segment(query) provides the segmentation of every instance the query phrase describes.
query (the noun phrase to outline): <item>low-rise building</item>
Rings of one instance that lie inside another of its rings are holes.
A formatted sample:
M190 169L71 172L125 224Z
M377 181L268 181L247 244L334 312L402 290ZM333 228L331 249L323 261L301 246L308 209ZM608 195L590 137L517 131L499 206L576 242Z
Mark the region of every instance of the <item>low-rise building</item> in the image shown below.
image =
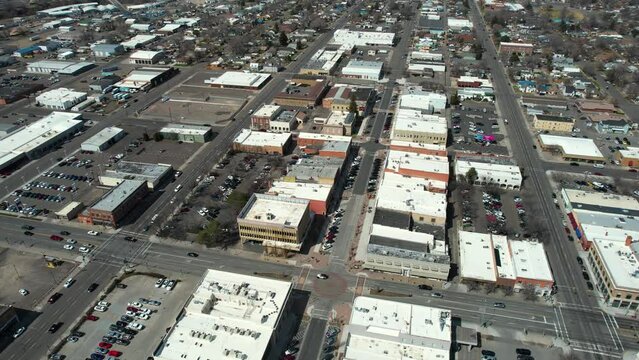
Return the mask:
M284 109L278 105L264 104L254 112L251 116L251 130L262 131L266 131L270 129L270 122L274 120Z
M124 46L120 44L98 44L91 46L92 54L97 58L101 58L112 57L120 55L125 52Z
M257 131L253 131L249 129L243 129L236 137L233 142L233 149L236 151L252 153L285 155L289 151L292 142L290 133L274 133Z
M178 69L170 67L169 68L153 67L142 67L131 71L123 80L115 84L120 90L129 92L136 91L145 91L166 81L178 73Z
M541 114L534 114L533 117L533 127L538 130L546 131L561 132L570 132L573 130L574 122L575 122L574 118L568 117L551 115Z
M344 136L327 134L323 134L304 132L300 132L297 139L298 146L307 154L313 154L330 157L335 157L343 159L347 157L350 151L352 138L348 136Z
M311 223L310 201L305 199L298 199L262 194L253 194L239 214L237 219L240 238L243 243L250 242L261 243L267 255L285 255L291 252L299 252L306 236Z
M337 178L341 171L344 160L340 158L316 156L309 158L300 158L297 163L289 166L286 173L281 179L282 181L301 183L312 183L332 185L337 181Z
M508 189L520 189L523 179L520 169L511 158L493 157L459 156L455 162L455 174L458 176L467 176L470 169L474 169L477 175L474 184L481 185L491 184Z
M422 277L443 280L447 280L450 269L450 257L444 240L436 240L432 234L418 232L376 224L373 224L371 230L366 253L366 258L363 267L372 270L400 274L407 277Z
M158 131L161 133L164 139L179 141L190 143L204 143L210 141L213 136L210 126L181 124L169 124Z
M300 107L314 108L315 106L320 104L323 97L326 93L328 89L327 80L319 80L313 82L312 85L303 84L288 84L285 89L274 98L273 103L277 105Z
M404 176L418 177L419 178L436 180L444 183L448 183L449 177L449 165L447 157L433 155L407 152L395 150L391 150L388 154L386 161L386 165L385 174L392 173Z
M113 87L117 83L122 80L120 76L114 75L106 75L108 76L103 76L93 82L89 86L90 90L98 92L102 92Z
M271 75L266 73L248 73L237 71L228 71L216 78L212 78L209 80L205 80L205 83L210 85L211 87L224 88L230 88L252 90L256 90L260 89L271 79Z
M278 356L289 327L293 327L289 300L292 289L291 283L279 280L208 269L175 323L165 336L154 357L158 360L201 359L220 359L233 358L249 360L273 359Z
M343 52L336 50L329 50L322 48L315 53L311 58L300 70L300 74L321 75L327 76L333 74L343 55Z
M125 180L140 180L145 182L149 190L154 190L165 180L169 177L173 169L171 165L165 164L157 164L126 161L120 161L114 164L101 175L99 176L99 180L102 185L109 186L115 186Z
M447 24L449 29L453 31L460 31L464 30L467 31L471 31L473 28L473 24L469 19L465 19L455 18L449 17L451 18L447 18Z
M165 55L163 51L155 51L139 50L132 53L129 57L129 59L132 64L143 65L150 65L158 63L160 60L164 59Z
M144 46L154 41L158 38L156 35L148 34L138 34L128 40L121 43L124 49L129 50L136 49L140 47Z
M615 154L615 159L620 162L620 165L635 168L639 168L639 147L628 147L625 149L618 150Z
M424 114L420 111L407 109L399 109L396 113L390 138L393 140L408 141L421 143L438 144L446 144L448 132L448 126L445 118L440 116Z
M389 47L394 45L395 37L395 33L393 33L362 31L354 31L346 29L339 29L334 32L332 43L351 46L387 46Z
M352 59L342 70L342 76L346 78L352 78L356 79L377 81L382 79L383 75L382 68L383 70L383 62L375 61L369 61Z
M277 116L270 121L268 130L272 132L289 133L297 128L298 124L302 122L300 116L300 112L296 110L287 110L279 112Z
M430 155L440 156L447 157L447 152L445 144L427 144L409 141L391 140L389 147L390 150L394 150L408 152Z
M522 54L531 55L534 49L534 45L530 43L521 43L505 42L501 42L499 46L499 53L502 54L518 53Z
M585 113L592 113L590 112L599 113L616 113L616 107L612 104L608 102L604 101L588 100L579 100L575 103L577 103L577 108L581 111Z
M607 161L595 143L592 139L544 134L539 134L538 137L539 142L543 150L556 151L565 161L573 161L593 163L599 163L603 164Z
M32 73L50 74L71 75L77 75L95 67L95 64L91 62L74 62L51 60L43 60L27 64L25 72Z
M328 92L322 101L322 106L334 112L339 111L345 112L350 111L352 101L354 100L359 116L365 116L374 105L375 101L375 90L367 87L355 87L351 85L334 85Z
M86 151L98 153L104 151L110 147L126 135L125 131L123 129L116 127L108 127L103 129L99 132L90 138L85 141L81 144L81 150Z
M554 280L543 244L538 242L509 240L504 236L498 235L460 231L458 236L460 257L459 273L463 281L472 281L503 286L511 287L518 292L526 288L532 288L537 295L546 296L553 292Z
M414 222L437 226L444 226L446 219L447 202L446 201L446 193L430 192L422 186L417 186L410 183L406 184L396 184L382 183L379 187L377 193L376 208L386 209L394 212L406 214L410 216Z
M398 103L398 107L402 109L416 110L424 113L431 114L435 112L437 113L441 113L446 109L447 99L445 94L414 90L410 90L399 96Z
M357 360L366 359L385 360L408 359L427 359L450 360L452 337L452 316L449 310L369 297L359 296L354 301L350 321L344 331L346 340L344 360Z
M285 197L304 199L309 200L310 209L314 214L321 215L326 215L329 207L332 201L333 184L309 183L305 183L282 181L274 181L267 194L270 194Z
M145 181L135 180L123 180L103 196L78 217L78 221L92 225L102 225L116 228L120 225L123 218L140 202L147 196L148 190Z
M594 128L598 133L607 134L627 134L630 130L630 124L624 119L620 119L616 120L604 120L595 122Z
M6 105L27 97L32 94L42 90L45 88L43 84L35 83L37 84L31 84L27 83L25 84L20 84L16 86L4 87L0 87L0 105Z
M81 92L66 88L56 88L41 94L36 97L36 103L47 108L57 110L67 110L87 99L87 95L85 92Z
M337 112L333 111L329 116L329 117L320 121L322 125L321 134L337 135L341 136L345 135L349 136L352 134L352 130L353 124L356 118L355 113L345 112ZM318 119L317 117L314 121Z

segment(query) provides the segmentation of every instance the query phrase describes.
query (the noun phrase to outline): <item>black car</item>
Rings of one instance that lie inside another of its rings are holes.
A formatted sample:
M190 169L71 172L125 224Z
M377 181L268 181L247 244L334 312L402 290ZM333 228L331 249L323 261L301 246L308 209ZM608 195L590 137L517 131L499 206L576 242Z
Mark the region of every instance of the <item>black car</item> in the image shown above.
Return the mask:
M190 252L186 254L190 257L198 257L199 255L199 254L194 252Z
M116 342L117 344L126 346L130 344L130 341L129 340L121 339L117 339Z
M517 348L516 350L516 354L519 355L531 355L531 351L529 349L523 348Z
M52 324L48 330L49 333L54 333L62 326L62 322L58 322L53 324Z
M51 304L55 303L62 295L63 294L55 292L48 300L48 303Z
M588 290L594 290L594 288L593 284L589 281L586 283Z
M125 327L125 329L121 331L124 332L126 334L132 335L136 335L138 332L136 330L130 329L126 329Z
M583 265L583 261L581 257L578 256L577 259L577 263L578 261L579 265Z
M33 226L27 225L23 225L21 228L24 230L33 230L34 228Z
M418 288L422 290L432 290L432 286L427 285L423 284L419 284L421 285L418 285Z
M112 324L109 326L109 330L111 331L124 332L125 329L114 324Z
M93 283L88 287L87 292L93 292L99 285L100 284L94 283Z
M61 231L60 234L66 236L70 235L71 234L67 231Z
M35 235L34 234L33 232L29 231L24 231L24 235L31 236Z
M126 327L128 324L128 322L122 321L116 321L116 326L121 327Z
M132 242L136 242L137 240L137 239L131 236L126 236L125 235L124 240Z
M576 162L571 162L570 165L573 166L580 166L580 164Z

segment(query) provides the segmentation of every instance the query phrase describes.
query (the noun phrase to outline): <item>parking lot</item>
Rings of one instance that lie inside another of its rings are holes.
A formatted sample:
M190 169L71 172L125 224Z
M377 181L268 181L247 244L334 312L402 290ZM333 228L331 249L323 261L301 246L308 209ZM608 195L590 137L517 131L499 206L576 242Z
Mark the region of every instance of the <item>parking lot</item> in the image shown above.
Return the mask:
M541 360L556 360L563 359L563 350L557 347L551 348L542 345L538 345L530 343L522 343L519 341L515 341L508 339L501 339L490 336L482 336L481 347L476 347L469 351L464 347L455 353L455 360L477 360L482 359L482 351L487 351L486 354L494 353L495 359L517 359L516 348L529 349L534 359Z
M157 277L149 275L138 274L127 277L121 282L126 288L117 287L101 300L105 311L92 310L92 315L97 317L93 320L87 320L77 330L85 335L78 338L67 338L67 342L59 352L69 359L81 359L89 357L91 353L96 352L100 346L108 351L122 352L118 359L138 360L148 358L159 343L167 328L171 327L196 285L197 280L194 276L185 278L182 274L173 291L155 286ZM141 315L148 312L147 316Z
M484 154L507 155L509 154L502 128L504 125L503 120L498 117L496 113L495 108L492 104L482 103L478 103L466 101L461 106L454 108L451 116L453 137L453 149L461 151L476 152Z

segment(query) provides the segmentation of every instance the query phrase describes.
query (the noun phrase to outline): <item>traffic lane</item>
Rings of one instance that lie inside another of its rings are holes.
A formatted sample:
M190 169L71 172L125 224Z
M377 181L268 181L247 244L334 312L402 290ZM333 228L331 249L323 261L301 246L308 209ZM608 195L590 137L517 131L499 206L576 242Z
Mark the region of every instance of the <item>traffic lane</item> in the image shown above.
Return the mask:
M316 318L311 318L311 319L305 333L297 358L302 359L317 359L321 353L323 341L325 336L325 332L327 325L327 320Z
M631 172L625 169L614 167L607 167L602 169L596 168L589 164L582 164L579 166L571 166L570 164L553 162L544 162L544 168L558 172L567 173L574 173L582 176L585 171L592 173L596 172L614 178L620 178L634 180L639 180L639 173L635 172Z

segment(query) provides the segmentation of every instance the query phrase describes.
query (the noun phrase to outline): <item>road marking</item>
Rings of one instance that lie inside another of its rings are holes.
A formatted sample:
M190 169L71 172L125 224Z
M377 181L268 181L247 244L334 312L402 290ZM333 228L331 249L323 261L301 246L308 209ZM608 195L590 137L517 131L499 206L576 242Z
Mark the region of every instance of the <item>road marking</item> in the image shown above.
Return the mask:
M562 309L560 306L558 310L560 315L560 320L563 325L565 332L566 339L570 339L569 335L565 321L563 314Z
M609 332L611 338L612 338L615 348L616 349L618 349L617 344L615 339L608 321L607 318L606 313L605 315L602 311L601 314L604 320L604 322Z
M612 339L616 349L621 349L621 351L624 351L624 347L617 330L618 326L614 317L609 314L605 313L603 311L601 312L607 327L609 322L611 324L608 328Z
M302 269L296 283L296 287L300 289L300 290L304 290L305 284L307 279L310 272L310 268L306 267Z

